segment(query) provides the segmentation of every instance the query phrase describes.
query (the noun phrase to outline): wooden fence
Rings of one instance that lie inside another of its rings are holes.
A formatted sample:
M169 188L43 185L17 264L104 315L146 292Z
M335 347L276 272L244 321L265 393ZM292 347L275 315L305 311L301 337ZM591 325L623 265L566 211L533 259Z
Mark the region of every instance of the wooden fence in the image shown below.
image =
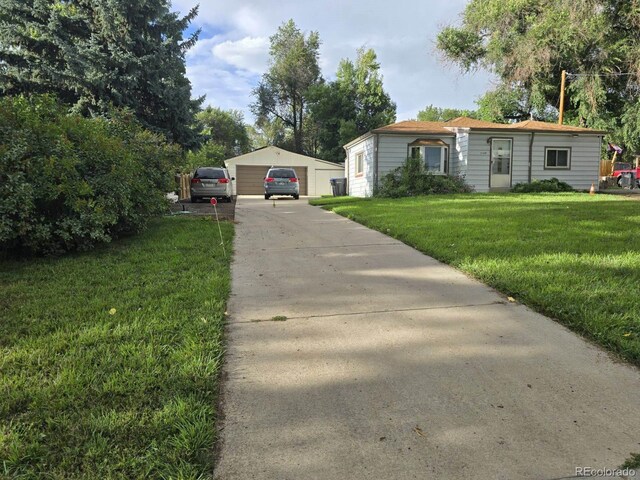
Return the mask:
M611 160L601 160L600 165L600 175L601 177L610 176L612 173L612 167L613 161Z
M177 179L179 182L179 196L180 200L190 199L190 181L191 177L190 174L180 174Z

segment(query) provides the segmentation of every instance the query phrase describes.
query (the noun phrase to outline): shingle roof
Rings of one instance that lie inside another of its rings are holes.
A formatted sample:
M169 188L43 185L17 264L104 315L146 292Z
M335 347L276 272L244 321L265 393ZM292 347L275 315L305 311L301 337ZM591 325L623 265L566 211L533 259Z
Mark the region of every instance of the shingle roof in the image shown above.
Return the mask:
M479 120L467 117L458 117L445 123L445 125L450 127L471 128L503 128L509 125Z
M373 133L395 133L418 134L431 134L452 136L453 132L444 128L445 122L435 122L413 121L403 121L372 130Z
M605 131L585 128L568 125L561 125L552 123L530 120L509 124L505 124L490 122L464 117L459 117L446 123L445 126L483 130L519 131L528 132L553 133L575 133L598 134L604 134L609 133Z
M467 117L459 117L446 122L403 121L375 129L371 132L376 133L407 134L414 134L419 135L424 134L443 135L452 136L454 128L468 128L472 130L489 130L530 132L551 133L574 133L597 134L606 134L606 131L585 128L567 125L561 125L550 123L531 120L510 124L506 124L490 122L474 119Z
M513 124L507 126L517 130L541 132L556 132L579 133L596 133L605 134L609 132L601 130L591 129L568 125L563 125L531 120L520 122Z

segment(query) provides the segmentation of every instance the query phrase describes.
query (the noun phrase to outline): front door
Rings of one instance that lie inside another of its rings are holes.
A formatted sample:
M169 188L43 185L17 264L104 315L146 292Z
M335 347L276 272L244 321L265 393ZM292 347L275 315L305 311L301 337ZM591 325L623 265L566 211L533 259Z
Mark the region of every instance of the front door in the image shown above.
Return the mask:
M512 139L492 139L491 144L491 158L490 181L490 188L507 189L511 187L511 174L512 152Z

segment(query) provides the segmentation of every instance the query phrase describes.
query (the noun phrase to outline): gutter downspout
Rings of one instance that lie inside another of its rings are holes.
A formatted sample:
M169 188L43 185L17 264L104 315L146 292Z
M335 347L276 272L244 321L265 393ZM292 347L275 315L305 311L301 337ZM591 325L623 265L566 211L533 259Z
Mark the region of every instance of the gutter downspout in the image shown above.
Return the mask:
M345 153L345 176L347 184L346 187L346 194L348 195L350 194L349 190L350 186L350 181L349 160L349 150L345 147L343 145L343 149Z
M379 134L375 133L374 150L374 159L373 192L371 193L375 194L378 188L379 170L378 152L379 140Z
M535 132L531 132L531 136L530 140L529 151L528 173L528 183L532 183L532 171L533 149L533 145L535 136Z

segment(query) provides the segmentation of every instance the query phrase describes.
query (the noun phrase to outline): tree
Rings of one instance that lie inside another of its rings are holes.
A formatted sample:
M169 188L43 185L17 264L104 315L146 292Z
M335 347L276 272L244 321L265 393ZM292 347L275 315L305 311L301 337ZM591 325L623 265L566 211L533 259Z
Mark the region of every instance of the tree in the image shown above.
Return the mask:
M276 146L284 148L291 145L293 142L288 133L286 128L281 120L277 118L270 120L262 118L252 126L247 126L247 130L251 146L253 150L267 146Z
M181 18L171 12L169 0L95 0L89 1L0 0L0 95L54 93L75 112L88 116L104 114L111 106L131 108L144 126L186 146L194 145L198 139L190 126L202 100L191 100L191 85L186 75L184 54L197 40L198 31L184 41L183 32L197 14L197 7Z
M459 117L465 117L476 118L477 114L475 111L451 108L439 108L429 104L425 109L418 112L417 118L419 121L446 122Z
M259 121L278 119L293 132L293 150L298 153L304 153L304 122L306 117L308 96L310 88L318 83L321 78L318 60L320 42L318 32L310 32L307 37L298 29L292 19L281 25L276 33L270 39L270 58L269 71L264 74L258 86L254 91L256 101L251 106L252 111Z
M568 100L565 106L565 119L569 123L614 131L613 139L617 138L640 149L640 126L636 115L640 93L640 36L636 34L640 27L639 0L588 0L577 2L573 0L472 0L465 9L460 27L445 27L438 36L438 47L448 59L466 71L482 67L496 74L500 81L498 87L480 100L481 117L553 120L557 116L561 70L569 71Z
M318 155L322 158L338 162L344 158L342 146L357 137L371 130L395 122L397 108L383 88L383 78L380 72L380 65L374 50L361 48L357 52L357 57L355 63L348 59L343 59L339 64L335 81L318 85L312 90L310 107L311 117L316 129Z
M239 110L224 110L210 106L197 114L196 117L201 129L202 134L208 141L221 147L225 159L246 153L252 150L243 115Z

